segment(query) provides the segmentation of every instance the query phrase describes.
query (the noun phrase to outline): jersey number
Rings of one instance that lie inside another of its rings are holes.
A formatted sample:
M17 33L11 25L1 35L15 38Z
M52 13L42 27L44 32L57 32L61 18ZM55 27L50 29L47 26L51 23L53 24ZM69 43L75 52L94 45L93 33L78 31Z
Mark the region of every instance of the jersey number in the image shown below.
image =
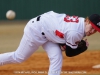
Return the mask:
M73 22L78 23L79 21L79 20L78 16L69 16L67 15L64 19L65 22Z
M65 22L73 22L78 23L79 21L79 20L78 16L69 16L67 15L64 19ZM59 38L64 38L64 34L57 30L55 32L56 36L61 37Z

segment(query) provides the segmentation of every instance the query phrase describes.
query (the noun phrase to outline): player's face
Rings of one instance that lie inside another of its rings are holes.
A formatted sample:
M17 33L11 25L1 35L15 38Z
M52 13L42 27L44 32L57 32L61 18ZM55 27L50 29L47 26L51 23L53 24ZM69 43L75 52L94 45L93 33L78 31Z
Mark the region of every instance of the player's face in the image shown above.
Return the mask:
M87 23L85 28L85 32L86 36L89 36L97 32L92 26L90 23Z

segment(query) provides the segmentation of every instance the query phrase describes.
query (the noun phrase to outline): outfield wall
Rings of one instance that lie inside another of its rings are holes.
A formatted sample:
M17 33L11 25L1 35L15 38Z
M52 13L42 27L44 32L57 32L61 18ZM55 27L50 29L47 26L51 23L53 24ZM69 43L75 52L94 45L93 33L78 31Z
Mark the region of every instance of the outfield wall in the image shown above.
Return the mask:
M99 15L100 11L100 8L99 10L100 4L100 0L0 0L0 20L6 20L6 19L5 15L8 10L10 10L10 9L15 11L17 16L16 15L15 21L16 19L18 20L29 19L34 17L45 12L52 10L59 13L65 13L71 15L76 15L86 17L86 16L91 14L94 13L98 13Z

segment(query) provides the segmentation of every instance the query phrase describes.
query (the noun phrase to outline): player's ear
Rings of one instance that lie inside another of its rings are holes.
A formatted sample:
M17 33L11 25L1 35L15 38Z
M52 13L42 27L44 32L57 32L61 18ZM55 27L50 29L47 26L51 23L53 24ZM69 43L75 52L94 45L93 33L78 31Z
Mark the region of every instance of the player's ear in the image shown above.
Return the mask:
M86 21L89 25L90 21L88 17L87 16L85 19L85 23Z

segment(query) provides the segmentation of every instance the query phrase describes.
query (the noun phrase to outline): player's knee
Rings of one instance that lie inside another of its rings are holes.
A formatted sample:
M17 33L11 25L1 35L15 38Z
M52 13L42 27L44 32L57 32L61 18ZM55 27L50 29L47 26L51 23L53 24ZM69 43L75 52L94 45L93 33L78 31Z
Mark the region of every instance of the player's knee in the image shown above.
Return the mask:
M25 58L17 57L16 60L18 63L21 63L25 61Z
M21 55L16 55L15 53L14 57L13 57L16 63L21 63L25 61L27 59Z
M61 56L57 56L59 55L52 57L50 57L50 58L51 63L54 62L58 61L56 62L62 62L63 57Z

